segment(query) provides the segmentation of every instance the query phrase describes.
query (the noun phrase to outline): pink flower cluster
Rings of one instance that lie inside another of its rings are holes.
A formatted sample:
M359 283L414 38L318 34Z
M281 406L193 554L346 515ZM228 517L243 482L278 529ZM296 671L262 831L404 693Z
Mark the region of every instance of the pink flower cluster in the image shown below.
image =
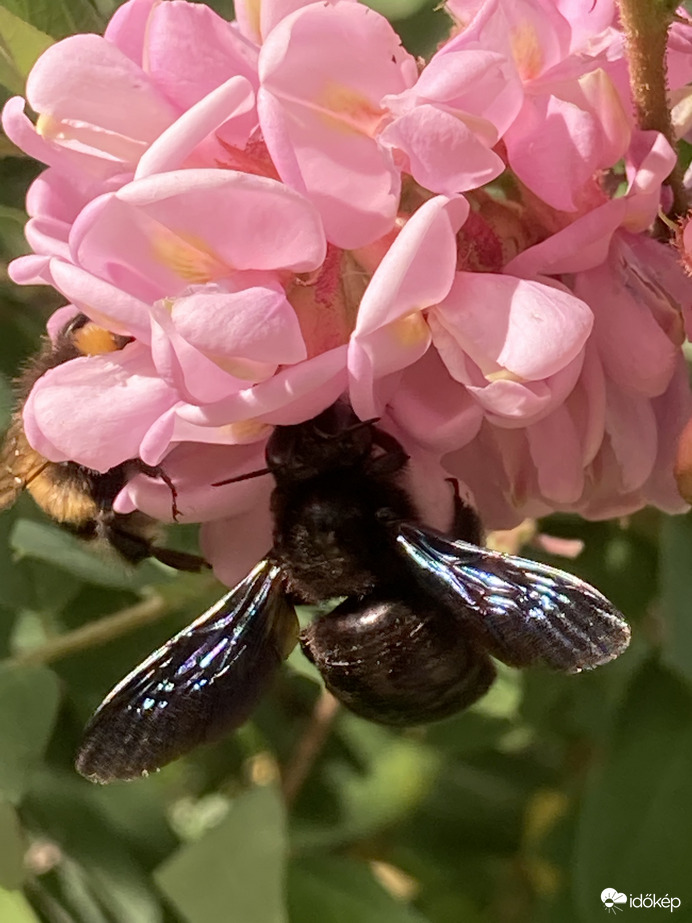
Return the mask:
M692 288L672 249L649 236L676 156L661 134L638 131L633 120L623 39L612 0L448 0L452 35L424 66L405 51L387 19L353 0L236 0L237 21L228 23L203 4L176 0L130 0L115 13L104 35L75 35L48 48L28 76L27 101L39 118L30 120L20 97L6 103L2 126L15 144L49 166L29 189L27 237L34 252L13 262L10 273L17 283L54 285L69 302L50 322L58 330L75 310L132 341L117 353L79 358L52 370L37 383L25 407L25 428L32 445L50 460L72 459L102 472L134 456L164 466L177 487L183 520L203 522L202 545L221 578L233 583L269 546L268 477L215 488L210 484L263 466L263 448L272 426L307 420L346 393L360 418L380 417L411 453L414 489L427 519L442 526L451 509L447 472L467 483L488 527L509 527L526 516L571 509L590 517L618 516L650 502L670 511L682 508L672 475L676 440L692 408L681 346L692 317ZM121 512L137 507L161 519L171 519L170 493L165 485L140 475L117 498ZM674 91L692 80L692 28L682 23L669 52Z

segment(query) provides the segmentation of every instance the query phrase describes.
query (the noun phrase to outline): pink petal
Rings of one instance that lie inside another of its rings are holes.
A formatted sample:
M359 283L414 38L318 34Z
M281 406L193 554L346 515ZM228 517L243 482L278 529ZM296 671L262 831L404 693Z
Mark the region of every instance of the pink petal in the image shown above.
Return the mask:
M274 180L236 172L207 169L192 169L154 175L128 184L113 195L102 197L85 208L73 227L70 243L74 260L96 274L128 288L134 295L151 299L179 294L189 283L203 283L227 276L233 271L247 269L290 269L296 272L315 270L324 260L326 246L319 218L313 206L298 194Z
M513 58L522 80L527 83L536 79L565 58L568 54L571 37L570 26L557 9L553 0L486 0L482 4L472 0L451 0L447 5L466 27L457 33L445 47L450 51L479 47ZM472 22L468 22L469 15L473 16Z
M429 350L422 358L405 370L389 404L389 413L399 426L419 443L429 449L443 453L454 451L471 441L477 434L483 419L483 412L480 406L469 394L466 388L451 378L442 363L436 350Z
M475 124L492 126L491 134L484 138L491 147L513 122L520 110L523 98L523 90L513 63L503 55L478 49L469 49L459 52L450 52L444 44L423 70L416 84L396 97L386 97L384 101L395 115L400 115L413 107L430 103L462 119L468 115L470 127Z
M600 265L606 260L613 235L626 216L628 203L621 197L593 210L540 243L522 252L505 266L505 272L519 276L532 277L539 274L548 275L579 272Z
M658 449L657 456L651 475L644 488L648 502L669 513L680 513L689 509L688 505L682 500L673 474L679 442L683 428L692 415L692 397L689 384L687 365L681 354L675 372L666 393L651 401L658 427Z
M667 388L676 365L679 349L657 322L649 303L656 295L653 279L647 278L645 265L638 267L633 258L624 263L619 260L582 274L577 280L579 293L592 304L596 318L594 336L606 375L621 386L651 397L661 394Z
M558 506L564 506L578 501L584 488L584 479L581 448L577 431L569 413L565 407L560 407L544 419L528 427L526 433L531 456L536 466L538 486L543 497L549 502Z
M449 296L431 314L433 338L453 376L464 381L465 364L458 365L463 354L470 357L489 381L505 376L504 369L521 381L537 381L556 373L575 359L581 352L593 325L593 315L586 304L567 291L539 283L504 275L458 272ZM447 334L437 342L443 331Z
M382 143L405 152L408 158L408 170L417 182L429 190L449 195L473 189L491 181L503 172L505 165L501 158L479 139L478 134L459 117L430 105L420 105L410 112L398 118L381 133L380 139Z
M183 400L193 404L205 404L218 401L236 392L244 384L238 378L228 373L184 339L178 332L168 309L162 302L156 302L151 308L151 357L158 373L165 382L180 395Z
M582 465L586 467L592 463L602 444L605 431L606 393L605 377L597 349L592 340L586 345L583 368L577 385L564 402L579 432Z
M186 110L232 77L241 76L257 86L257 48L244 38L237 29L204 4L186 2L158 3L153 10L147 28L147 53L148 73L180 110Z
M146 31L152 10L160 0L130 0L116 9L112 16L104 33L104 37L115 45L133 61L141 66L145 58L145 51Z
M384 18L357 3L340 3L333 6L314 3L286 17L268 35L260 53L259 68L261 87L258 97L258 108L263 135L273 160L283 180L310 197L319 208L329 240L345 249L363 246L384 235L392 227L399 198L399 176L390 156L379 148L374 136L385 113L379 104L384 95L399 93L415 81L415 61L402 50L398 36Z
M18 285L53 285L50 267L52 260L48 255L37 255L31 254L14 260L8 266L8 277Z
M152 141L174 120L176 112L139 66L108 41L99 36L84 34L68 37L47 49L34 65L27 80L27 99L34 110L70 127L76 142L125 162L135 162L148 144Z
M633 132L632 142L628 151L626 161L628 177L630 181L627 198L627 217L624 223L627 229L634 232L640 232L646 230L657 216L661 197L661 187L676 163L676 155L663 135L656 131Z
M346 347L342 346L282 370L267 380L240 391L231 397L216 404L198 408L190 407L181 407L180 414L183 419L201 426L220 426L234 421L256 419L275 425L290 425L310 419L329 406L343 393L346 383Z
M547 94L543 96L527 98L520 115L506 133L504 138L511 167L521 180L537 195L555 209L568 212L576 211L579 192L599 164L600 142L599 128L591 114L571 103ZM560 170L553 169L556 155L560 163Z
M401 479L402 485L412 499L423 523L435 529L446 532L452 527L454 516L454 490L449 481L447 473L440 464L440 454L422 446L411 440L409 433L399 427L388 414L377 423L380 428L394 436L404 448L410 459Z
M657 454L657 430L655 417L650 402L640 396L611 385L607 393L606 416L606 430L615 456L619 464L622 487L624 491L638 490L651 475Z
M176 502L182 522L203 522L243 513L266 501L267 494L274 484L270 477L248 479L239 483L213 487L216 482L265 467L264 450L266 440L248 445L202 445L198 443L188 443L174 447L164 460L163 467L175 486L177 495ZM156 519L170 522L172 518L170 489L163 481L140 475L131 480L118 498L117 509L123 511L132 507L141 510Z
M358 339L400 318L415 309L421 310L442 301L449 292L453 282L456 263L456 233L463 224L469 212L468 202L461 196L450 198L438 196L424 203L409 219L381 261L361 301L354 334ZM428 272L431 265L435 265L435 273Z
M561 405L573 389L579 377L583 362L582 353L564 368L546 380L522 383L509 380L495 380L481 387L468 385L469 392L485 411L489 421L504 428L521 428L538 421Z
M213 162L189 164L185 162L200 144L224 124L226 135L232 123L237 123L240 130L234 135L234 143L241 147L245 146L256 117L242 119L245 114L253 112L254 94L251 84L243 77L235 76L210 93L180 116L170 127L166 129L140 158L135 174L135 179L185 166L211 166ZM217 144L219 157L223 152L223 148Z
M178 402L154 421L142 440L140 456L147 464L156 465L166 458L172 446L179 443L194 443L198 445L212 445L233 446L251 444L266 438L269 434L271 427L267 424L255 420L224 423L217 426L199 425L183 418L181 414L198 412L198 406Z
M35 219L29 219L25 226L24 231L27 242L37 254L53 256L69 259L69 249L67 241L70 227L67 223L44 217Z
M103 179L123 170L122 164L95 154L65 148L52 140L46 140L38 134L36 128L24 112L24 100L20 97L11 97L2 109L2 126L5 133L14 144L27 154L35 159L52 166L69 176L86 175Z
M468 215L468 203L461 197L450 199L438 195L421 206L408 221L383 258L362 297L355 328L349 345L348 362L350 382L350 397L354 410L363 420L381 412L381 397L376 400L373 388L376 381L413 363L424 354L430 344L430 334L420 311L441 301L449 291L453 280L456 261L456 232ZM428 271L431 264L436 266L435 273Z
M244 289L236 293L207 291L203 290L176 300L171 315L177 331L190 343L214 360L237 360L240 367L245 359L251 362L290 365L305 359L307 355L298 320L283 291L270 288L257 286Z
M52 313L46 324L46 332L54 343L58 335L71 320L79 313L74 305L65 305Z
M96 323L115 333L127 336L135 336L138 340L148 343L150 339L150 326L149 305L72 264L61 260L52 260L51 265L52 283L65 297L74 302L76 306Z
M219 519L204 523L200 531L200 544L203 555L213 566L215 576L223 583L231 587L236 585L271 549L273 525L269 507L268 492L264 502L257 502L250 511L225 519Z
M154 419L176 401L176 395L156 375L146 349L137 344L131 344L120 351L106 355L76 359L48 371L34 387L25 405L24 424L27 437L34 448L52 461L74 460L95 470L103 472L138 454L140 441Z

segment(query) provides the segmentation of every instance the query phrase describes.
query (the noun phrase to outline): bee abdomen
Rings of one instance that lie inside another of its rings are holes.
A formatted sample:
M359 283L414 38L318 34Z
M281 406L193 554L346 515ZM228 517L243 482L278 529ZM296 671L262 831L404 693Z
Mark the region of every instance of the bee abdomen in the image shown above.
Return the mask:
M364 600L348 599L332 612L319 617L301 633L301 643L304 653L315 663L331 692L348 708L361 716L383 724L404 726L425 723L446 717L468 706L485 694L496 674L489 657L469 640L454 617L425 599L414 596L406 600L379 593Z

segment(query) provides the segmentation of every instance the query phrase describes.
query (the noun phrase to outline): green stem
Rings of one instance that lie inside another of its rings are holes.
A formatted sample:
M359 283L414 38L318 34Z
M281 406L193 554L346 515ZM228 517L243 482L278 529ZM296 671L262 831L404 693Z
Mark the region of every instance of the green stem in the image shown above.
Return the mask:
M196 577L178 577L173 587L167 587L130 606L47 641L43 644L17 654L7 661L16 665L41 664L49 663L94 647L103 645L132 631L166 617L189 603L192 598L205 600L210 590L219 587L215 579Z
M673 130L667 92L666 51L669 27L673 20L677 0L619 0L620 13L627 41L630 81L635 107L637 122L641 130L655 130L661 132L676 151L677 145ZM686 214L688 209L687 195L683 185L683 174L677 163L666 182L670 186L673 197L672 215L680 216Z
M104 644L142 626L158 620L172 611L172 607L161 596L153 596L147 599L52 639L36 647L20 653L11 658L12 663L18 665L43 664L52 662L82 651Z
M339 703L325 688L318 698L308 724L282 774L282 790L287 807L291 807L299 794L328 738L334 721L339 711Z

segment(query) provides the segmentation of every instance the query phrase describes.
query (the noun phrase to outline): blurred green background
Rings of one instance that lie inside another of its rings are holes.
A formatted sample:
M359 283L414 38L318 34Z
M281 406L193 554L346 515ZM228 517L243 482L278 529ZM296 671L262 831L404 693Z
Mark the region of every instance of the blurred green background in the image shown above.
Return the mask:
M674 920L692 920L692 548L692 518L668 519L649 510L620 523L585 523L559 516L543 526L551 534L584 539L585 552L569 566L607 594L634 624L634 644L620 660L591 674L570 677L504 669L492 692L469 712L429 728L394 733L342 712L328 716L317 676L296 651L250 725L141 782L98 788L78 777L72 766L82 727L111 685L221 593L210 577L177 576L149 562L133 572L96 558L48 522L25 496L0 524L0 923L483 923L586 923L605 918L602 889L680 898ZM4 428L11 409L11 381L22 361L36 349L46 316L61 302L48 289L13 288L6 277L7 260L27 250L22 236L24 192L39 168L0 137L0 411ZM21 91L30 63L48 42L75 31L100 31L115 5L109 0L4 0L0 7L0 81L8 94ZM381 0L376 6L394 19L409 49L422 55L432 48L448 26L444 15L421 0ZM300 754L322 734L326 740L311 764ZM169 538L184 547L193 545L195 536L182 528ZM282 773L298 794L285 799L279 781ZM639 910L649 920L671 910ZM229 17L230 3L211 4Z

